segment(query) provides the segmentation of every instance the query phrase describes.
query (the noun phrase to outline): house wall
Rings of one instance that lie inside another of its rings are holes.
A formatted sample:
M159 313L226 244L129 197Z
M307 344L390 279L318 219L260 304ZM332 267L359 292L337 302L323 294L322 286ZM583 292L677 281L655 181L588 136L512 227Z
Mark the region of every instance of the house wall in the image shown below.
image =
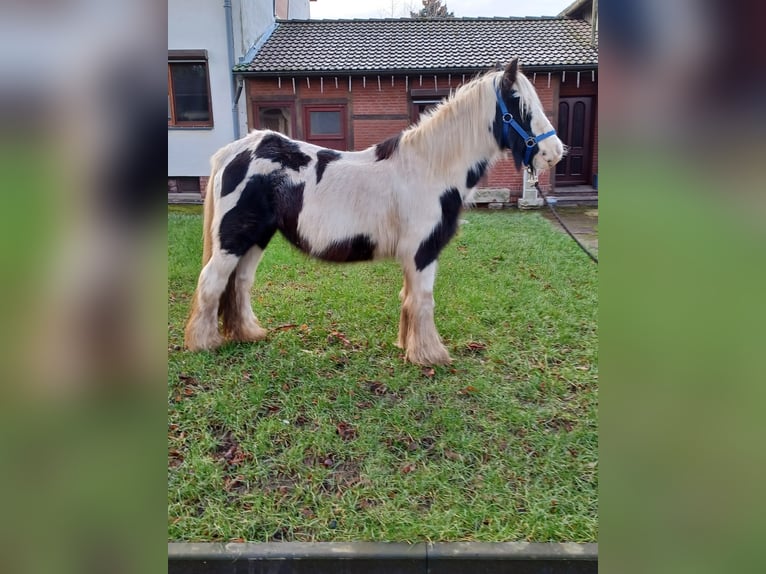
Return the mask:
M233 132L230 85L231 75L229 70L224 10L221 3L204 0L168 0L168 50L191 49L207 49L212 111L214 125L213 129L185 128L168 128L168 173L169 177L184 176L201 176L209 174L209 157L220 147L231 141Z
M238 61L239 57L244 56L253 45L274 21L274 9L273 0L232 0L233 12L233 22L235 42L235 61Z
M305 139L302 108L305 103L345 103L348 107L349 124L348 147L353 150L364 149L400 132L411 124L411 89L428 89L434 86L433 75L423 77L421 85L420 76L395 76L392 83L392 75L380 76L380 87L377 75L366 77L366 82L360 77L353 77L349 93L349 76L339 76L337 89L334 76L325 77L322 82L319 77L311 77L308 83L305 77L295 77L295 94L291 77L283 78L280 86L277 78L248 78L247 83L248 105L251 114L249 127L254 128L254 103L259 102L295 102L295 138ZM510 189L513 198L520 196L522 188L522 173L517 171L512 160L500 160L487 175L485 187ZM543 79L539 74L535 85L546 113L555 127L557 106L557 78L552 78L551 87L547 87L547 73ZM440 90L459 87L463 79L462 75L436 77L436 87ZM540 177L540 184L544 191L551 190L551 180L549 172Z
M289 2L288 19L309 19L310 13L309 0L290 0Z
M213 121L213 128L168 128L168 176L172 178L179 177L201 177L201 186L203 190L206 177L209 173L209 158L218 148L234 140L235 133L231 110L232 104L231 82L232 76L229 64L226 31L226 16L222 2L211 2L207 0L168 0L168 50L193 49L205 49L208 53L208 65ZM231 0L235 64L239 61L273 24L275 8L283 9L284 17L309 19L309 0L284 0L283 5L275 7L274 0ZM248 129L248 99L241 95L239 102L239 118L240 136L245 135Z

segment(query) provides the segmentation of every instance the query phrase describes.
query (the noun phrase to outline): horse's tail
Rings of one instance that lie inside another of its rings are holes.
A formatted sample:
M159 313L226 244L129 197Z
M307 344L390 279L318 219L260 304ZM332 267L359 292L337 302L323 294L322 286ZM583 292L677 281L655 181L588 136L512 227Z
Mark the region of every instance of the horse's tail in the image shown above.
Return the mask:
M213 241L212 232L212 221L214 216L216 200L215 187L215 181L216 175L220 169L222 156L221 150L212 156L211 161L211 172L206 185L206 191L204 200L203 215L203 252L202 263L203 268L211 258L212 254Z

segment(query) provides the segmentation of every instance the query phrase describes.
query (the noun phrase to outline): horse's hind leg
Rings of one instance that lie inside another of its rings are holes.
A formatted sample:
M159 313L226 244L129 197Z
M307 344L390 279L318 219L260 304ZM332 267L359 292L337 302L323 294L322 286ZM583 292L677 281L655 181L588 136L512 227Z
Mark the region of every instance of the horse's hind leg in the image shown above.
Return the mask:
M261 247L255 245L243 256L237 265L236 270L231 274L224 293L221 299L221 313L223 321L223 332L226 337L235 341L256 341L263 340L267 335L268 331L260 326L253 311L251 303L251 290L254 280L255 273L264 251Z
M433 289L436 272L436 261L434 261L422 270L417 270L413 264L405 264L405 284L407 288L402 307L402 320L406 328L405 344L406 352L405 356L408 361L423 365L448 364L451 360L448 351L442 343L434 323L434 306Z
M193 298L191 313L185 329L185 344L188 349L193 351L214 349L223 343L223 339L218 329L218 319L219 303L225 290L230 277L237 267L240 257L215 249L210 259L201 271Z

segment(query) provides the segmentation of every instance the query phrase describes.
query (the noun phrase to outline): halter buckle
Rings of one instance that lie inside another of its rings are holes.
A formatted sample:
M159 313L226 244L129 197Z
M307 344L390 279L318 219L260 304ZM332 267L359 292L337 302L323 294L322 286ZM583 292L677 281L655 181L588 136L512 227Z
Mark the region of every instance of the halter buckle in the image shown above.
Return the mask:
M513 118L512 114L508 113L504 113L502 117L503 122L506 123L510 123L513 119Z
M538 144L537 143L536 139L533 137L529 137L526 141L526 146L529 148L531 148Z

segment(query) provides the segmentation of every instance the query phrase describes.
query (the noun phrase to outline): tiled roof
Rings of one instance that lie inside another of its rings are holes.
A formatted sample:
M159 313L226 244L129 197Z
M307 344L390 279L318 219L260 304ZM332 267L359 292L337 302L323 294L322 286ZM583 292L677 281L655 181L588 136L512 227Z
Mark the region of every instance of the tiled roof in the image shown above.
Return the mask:
M504 63L514 56L519 56L524 69L557 69L571 67L597 67L598 51L590 45L591 31L587 21L543 16L539 18L384 19L354 20L294 20L278 21L276 28L251 61L235 66L234 71L261 75L285 73L318 73L325 72L348 73L411 71L476 71L485 69L499 62Z

